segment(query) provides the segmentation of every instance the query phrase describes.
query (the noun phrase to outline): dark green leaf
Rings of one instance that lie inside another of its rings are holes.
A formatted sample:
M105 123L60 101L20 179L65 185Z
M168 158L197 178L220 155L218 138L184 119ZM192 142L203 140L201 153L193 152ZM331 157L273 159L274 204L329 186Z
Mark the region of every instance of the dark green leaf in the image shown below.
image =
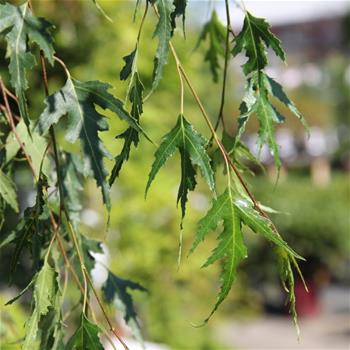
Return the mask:
M155 90L159 83L161 79L164 66L167 62L168 58L169 46L169 42L171 38L172 29L171 20L171 13L175 10L171 0L156 0L151 3L156 4L159 14L159 19L156 28L154 32L153 37L157 36L159 40L158 45L155 56L154 63L152 90Z
M178 201L180 198L184 216L185 201L186 202L188 190L194 189L195 183L193 180L195 175L193 166L199 167L203 176L208 184L210 190L214 191L214 178L212 169L210 163L210 159L207 154L205 148L207 142L200 134L196 132L191 124L185 119L183 115L180 115L174 128L167 134L163 137L163 141L159 147L155 154L155 159L150 172L146 188L146 194L157 173L167 160L169 158L175 153L178 148L182 157L181 161L182 167L182 179L180 186L178 197ZM188 165L188 160L191 160L192 167L183 169L183 166Z
M130 152L132 144L137 147L139 140L139 136L138 131L130 127L116 138L120 139L124 139L124 144L121 153L115 157L115 164L112 171L109 181L111 187L115 180L119 175L119 173L122 167L123 163L129 159ZM130 102L132 103L131 114L133 118L138 121L143 111L143 91L144 89L137 72L135 72L133 76L133 83L130 90L129 97Z
M301 122L307 131L309 128L306 121L304 117L294 104L288 97L279 83L272 78L265 74L264 75L265 81L265 85L269 92L271 94L283 103Z
M176 17L178 17L182 16L182 22L183 32L185 36L185 17L187 2L187 0L173 0L174 10L171 14L171 17L172 33L176 27Z
M128 122L130 126L141 132L141 130L136 121L124 110L122 102L106 91L112 86L98 81L82 82L69 78L62 89L50 96L45 100L46 108L40 116L38 126L41 133L45 134L52 125L58 122L61 117L67 114L68 118L68 122L66 136L67 141L74 143L79 136L82 142L82 150L90 162L91 166L97 185L101 188L104 202L108 210L110 210L109 186L106 180L107 172L104 167L103 158L110 156L98 135L98 131L104 131L108 129L108 125L103 116L96 111L95 104L104 109L108 109L115 113L119 118Z
M135 48L130 54L123 57L125 64L120 72L120 80L127 80L131 73L132 73L135 56L137 52L137 48Z
M243 66L243 70L246 75L249 75L250 73L264 69L267 64L267 55L266 48L270 46L278 57L285 61L285 54L282 48L279 40L270 30L270 25L262 18L255 17L248 12L246 13L242 30L235 39L235 45L232 52L234 56L243 51L244 48L248 61Z
M52 25L44 19L33 16L27 2L20 6L13 6L8 3L4 5L0 5L0 33L6 31L6 38L10 60L9 70L11 77L11 85L15 88L16 94L19 100L19 105L20 113L27 126L29 126L29 117L25 95L25 91L28 87L28 83L26 77L26 71L34 66L36 62L34 57L30 52L27 42L29 40L36 43L44 53L49 62L53 65L53 58L54 50L52 44L52 40L49 31Z
M209 47L207 51L206 50L205 61L209 61L210 68L213 78L214 82L218 82L218 70L220 69L219 60L219 56L224 57L225 53L226 29L224 25L219 21L216 11L214 10L211 17L210 21L205 24L198 40L197 47L199 46L201 42L206 40L207 37L209 37Z
M115 302L117 307L122 310L126 322L131 328L133 332L135 337L140 341L142 341L142 335L141 337L140 327L137 318L137 314L135 310L132 297L129 290L137 290L147 292L145 288L139 284L132 281L123 279L117 276L110 271L108 271L108 277L102 288L103 293L106 301L109 303Z
M79 327L72 337L71 337L66 346L64 350L102 350L104 349L101 343L98 335L101 331L99 327L95 324L88 320L88 319L85 315L81 315L81 322Z

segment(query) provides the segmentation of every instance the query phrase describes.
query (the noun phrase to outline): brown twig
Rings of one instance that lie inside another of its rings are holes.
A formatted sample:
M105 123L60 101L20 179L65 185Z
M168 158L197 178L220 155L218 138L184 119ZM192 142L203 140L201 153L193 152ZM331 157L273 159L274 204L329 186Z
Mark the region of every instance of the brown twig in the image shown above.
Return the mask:
M6 90L7 90L1 78L0 79L0 86L2 93L3 99L5 104L5 108L4 112L8 122L15 137L26 159L32 173L35 180L36 181L38 180L37 175L35 170L30 156L27 152L21 139L18 133L17 132L16 127L14 123L13 116L8 100Z

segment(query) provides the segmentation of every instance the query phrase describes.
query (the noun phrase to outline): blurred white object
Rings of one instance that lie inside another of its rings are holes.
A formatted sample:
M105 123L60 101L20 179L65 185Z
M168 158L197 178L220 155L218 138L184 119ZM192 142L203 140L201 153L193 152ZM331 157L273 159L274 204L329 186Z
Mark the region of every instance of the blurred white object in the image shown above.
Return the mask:
M81 215L81 219L84 224L91 227L96 227L98 224L100 220L100 217L98 212L90 208L87 208L83 210Z
M123 339L129 348L129 349L136 350L170 350L170 348L163 344L159 344L150 342L144 342L144 346L143 348L141 344L134 340L129 338L123 338ZM114 343L116 349L119 350L124 350L124 348L116 339ZM107 350L114 350L113 346L108 342L107 341L104 345L104 349Z

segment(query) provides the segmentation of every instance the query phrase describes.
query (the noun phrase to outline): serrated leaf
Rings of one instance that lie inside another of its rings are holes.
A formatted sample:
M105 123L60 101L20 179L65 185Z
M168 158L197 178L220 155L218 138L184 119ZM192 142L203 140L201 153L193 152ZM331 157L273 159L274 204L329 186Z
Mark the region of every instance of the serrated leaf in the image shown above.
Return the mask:
M156 0L151 2L156 5L159 13L159 19L156 28L154 32L153 37L157 36L159 40L155 56L154 63L152 90L155 90L159 83L161 79L164 66L167 62L168 58L169 46L169 42L171 38L172 29L171 20L171 15L174 10L172 0Z
M196 47L198 47L202 41L204 41L209 37L209 47L205 55L205 61L209 62L211 73L212 71L213 81L216 82L218 81L218 70L220 69L219 58L225 56L225 52L226 30L225 26L221 23L215 10L214 10L211 17L210 21L205 24L199 37Z
M135 48L130 54L123 57L123 59L125 63L121 71L120 72L120 80L127 80L131 73L132 73L133 65L136 53L137 53L137 48Z
M106 91L112 86L108 84L97 81L81 82L74 79L68 78L66 84L62 89L45 99L46 108L40 116L38 126L41 133L45 134L53 124L57 123L61 117L67 114L68 122L65 139L73 144L79 136L82 143L82 150L85 156L89 159L94 176L97 184L101 189L104 202L108 210L110 210L109 186L106 179L107 175L103 161L103 157L110 157L103 143L98 136L98 131L104 131L108 129L108 125L102 114L96 112L95 104L104 109L108 109L115 113L119 118L128 122L130 126L141 132L141 130L136 121L124 110L122 102Z
M12 208L15 212L19 211L16 192L16 188L14 183L8 175L6 175L0 168L0 195Z
M35 278L35 283L33 297L34 295L34 308L31 316L26 324L26 334L24 342L22 348L24 350L34 350L39 349L40 343L40 336L38 335L39 323L42 316L47 314L50 307L53 307L54 297L57 291L57 286L56 273L55 269L50 266L48 262L45 262L41 269Z
M207 142L200 134L196 132L191 124L187 121L183 115L179 115L176 125L170 132L163 137L163 141L155 153L155 158L151 169L146 187L146 194L157 173L169 158L174 154L177 149L182 153L182 164L188 163L187 160L190 159L192 166L198 166L211 191L214 191L214 185L215 187L213 172L210 163L210 159L207 154L205 148ZM194 168L190 169L186 169L186 171L181 173L185 176L184 182L181 181L178 198L181 200L184 216L184 205L186 201L188 190L193 189L195 184L193 181L194 176L193 172ZM181 188L182 184L186 184L186 188Z
M290 308L290 312L292 316L294 324L295 325L298 337L299 337L300 333L297 317L296 306L296 299L294 290L295 286L295 282L293 270L290 256L282 249L277 249L277 254L281 281L285 291L288 295L288 301Z
M46 244L50 238L51 230L51 225L49 215L49 211L46 205L43 190L47 185L46 180L41 178L38 182L37 196L35 205L26 209L22 217L13 231L1 242L0 247L2 247L9 243L13 242L15 245L10 264L10 277L14 274L18 262L24 248L28 247L31 253L33 262L33 269L36 270L40 264L41 256L41 249L45 249Z
M270 77L266 74L264 74L265 81L265 85L268 90L268 92L282 102L301 122L307 131L309 131L309 128L307 123L304 117L294 104L288 97L284 91L283 88L277 81Z
M116 137L119 139L124 139L124 144L120 154L115 157L115 164L112 170L111 175L109 180L109 184L111 187L115 180L118 176L124 162L128 160L130 154L132 143L136 149L138 145L139 141L139 133L133 128L129 127L128 129L121 134ZM131 115L135 120L139 121L140 116L143 111L143 94L144 88L137 72L133 73L133 80L130 91L129 95L129 99L132 104Z
M255 71L264 69L267 64L267 55L266 48L271 47L277 56L281 58L282 61L285 61L285 54L283 49L282 49L280 40L270 31L270 24L265 19L261 18L255 17L248 12L246 12L242 30L235 39L235 45L231 53L235 56L244 50L246 55L248 58L247 62L243 65L243 70L246 76Z
M8 50L10 57L10 61L9 70L11 78L11 85L15 88L16 94L19 100L19 107L20 113L26 124L29 128L29 117L25 95L25 91L28 87L28 83L26 77L26 71L32 68L36 63L35 57L30 52L27 41L35 42L44 53L49 62L53 65L53 58L54 50L52 44L52 39L49 32L52 25L44 19L33 16L27 2L20 6L15 6L8 4L0 5L0 32L6 31L6 38Z
M176 17L181 17L182 15L182 25L184 36L185 34L185 17L186 12L187 0L173 0L174 10L171 14L171 17L172 33L176 27Z
M137 290L147 292L147 289L146 289L138 283L128 280L123 279L117 276L110 271L108 271L108 275L107 279L102 288L102 290L105 300L109 303L115 302L117 307L123 312L125 321L131 328L136 339L142 342L142 337L139 324L137 318L137 314L134 307L132 296L129 290Z
M81 322L79 327L72 337L71 337L66 346L64 350L72 350L70 349L79 350L102 350L104 349L102 345L98 335L101 331L99 327L95 324L90 321L86 316L82 314L81 317Z
M82 252L84 263L88 272L90 273L95 266L95 259L92 254L95 253L103 253L103 251L101 247L101 242L87 237L83 234L80 234L79 237L81 250Z
M275 165L279 172L281 165L281 161L279 155L279 147L276 142L275 133L273 122L281 123L283 120L272 105L270 103L266 95L261 93L258 103L256 111L257 117L259 121L259 131L258 144L260 149L263 144L268 144L271 153L274 159Z
M81 196L84 187L83 186L85 177L89 174L89 170L80 154L76 154L65 152L64 155L64 166L62 166L62 175L63 189L65 204L69 212L69 217L72 223L76 228L80 222L80 214L82 209Z
M268 240L275 244L276 246L281 248L289 254L294 257L298 259L304 259L292 249L289 246L280 236L277 232L274 231L269 220L262 216L253 206L249 201L243 198L237 198L233 201L238 210L244 224L248 226L253 231L264 236Z
M223 260L223 271L221 275L221 288L216 301L215 305L210 314L204 322L207 322L227 296L236 277L238 264L247 256L247 250L243 240L241 228L241 219L238 211L234 203L232 189L228 188L224 193L214 200L212 206L204 217L198 222L198 229L191 250L192 253L201 241L202 242L209 233L217 228L218 224L223 220L223 230L218 237L219 243L205 263L203 267L209 266L218 260Z

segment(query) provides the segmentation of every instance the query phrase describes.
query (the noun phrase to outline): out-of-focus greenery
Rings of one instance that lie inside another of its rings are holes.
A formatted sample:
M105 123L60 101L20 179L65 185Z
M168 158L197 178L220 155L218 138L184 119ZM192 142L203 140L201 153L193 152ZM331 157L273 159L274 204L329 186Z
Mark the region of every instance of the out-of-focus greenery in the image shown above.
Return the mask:
M209 206L206 187L198 176L199 187L195 194L189 194L189 204L184 226L181 266L177 266L180 214L175 205L180 173L179 157L162 169L145 201L144 190L156 147L142 138L137 150L133 151L112 189L113 206L108 234L102 219L100 196L93 183L87 184L84 194L86 207L99 213L101 219L92 227L86 224L85 231L89 236L106 240L111 270L121 277L130 278L141 283L150 291L150 295L135 293L135 299L142 323L146 339L165 343L175 349L210 349L221 348L220 342L213 333L213 325L231 313L249 309L253 311L259 310L259 298L254 291L247 288L247 283L252 273L256 277L268 277L274 261L267 245L263 247L255 239L254 233L246 232L246 239L249 246L249 264L245 264L243 271L225 305L205 327L195 328L190 323L199 324L208 314L216 296L219 285L217 280L218 268L213 266L204 271L199 268L215 245L216 233L212 234L212 243L188 257L188 251L195 233L196 223ZM56 43L57 55L66 61L74 77L83 80L99 79L111 83L117 96L124 99L127 83L119 82L119 72L123 65L122 57L133 51L140 18L140 13L135 24L132 20L134 3L129 1L99 1L112 20L112 24L102 18L90 1L56 1L38 0L33 2L36 14L45 17L57 26ZM257 177L253 180L253 189L260 202L287 213L273 216L283 235L293 248L304 256L316 256L331 269L336 268L349 252L349 220L347 210L349 206L349 185L346 176L336 175L328 188L313 187L308 177L291 177L278 183L277 188L264 177ZM151 130L150 136L157 144L165 132L175 124L179 109L179 83L173 59L169 55L169 62L164 71L164 77L158 89L145 103L141 123L146 131ZM204 64L202 51L193 51L198 35L198 29L188 26L186 40L181 37L181 31L176 32L174 42L178 52L211 117L215 120L220 101L220 85L212 83L208 66ZM150 87L156 41L150 40L155 22L155 15L150 12L141 41L139 73L148 92ZM295 93L297 105L299 96L302 101L300 108L307 115L312 115L310 124L317 123L317 116L321 115L319 124L324 125L332 106L310 94L308 100L302 93ZM230 75L226 110L228 124L232 131L236 123L233 117L242 89L232 69ZM127 126L112 117L109 121L110 133L101 136L113 155L118 154L122 146L121 141L113 138ZM194 124L196 128L208 137L209 133L190 94L187 89L185 97L185 116ZM39 72L32 71L30 78L37 82L29 94L33 119L37 118L43 107ZM5 339L10 341L21 336L25 319L19 307L4 308L13 320L17 334ZM64 82L64 74L59 67L49 68L50 89L51 93ZM63 128L58 135L60 143L63 144Z

